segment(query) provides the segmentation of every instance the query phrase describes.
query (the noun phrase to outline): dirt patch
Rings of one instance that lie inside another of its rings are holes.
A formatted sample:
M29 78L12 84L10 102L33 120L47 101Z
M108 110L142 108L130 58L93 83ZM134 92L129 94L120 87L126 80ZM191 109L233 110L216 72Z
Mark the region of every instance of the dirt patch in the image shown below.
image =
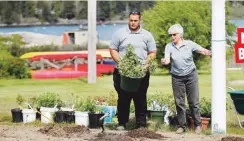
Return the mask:
M244 138L239 137L227 136L229 137L225 137L220 140L222 141L244 141Z
M137 129L130 131L126 134L129 134L127 135L133 138L141 138L141 137L153 139L160 139L165 138L163 135L155 133L156 132L151 131L146 128L140 128L138 129Z
M50 135L54 137L69 137L74 136L79 137L81 134L86 133L90 133L89 128L88 128L84 126L69 126L71 127L67 126L65 127L59 126L49 125L42 128L38 130L38 131L44 134Z
M89 140L90 141L134 141L131 137L123 135L124 134L110 133L101 133L97 135L96 138Z

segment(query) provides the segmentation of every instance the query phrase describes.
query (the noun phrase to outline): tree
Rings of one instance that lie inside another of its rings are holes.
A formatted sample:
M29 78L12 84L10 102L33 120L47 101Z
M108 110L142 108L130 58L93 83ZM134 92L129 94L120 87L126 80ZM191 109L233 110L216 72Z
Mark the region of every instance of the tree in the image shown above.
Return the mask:
M78 9L79 7L78 12L76 18L79 19L86 19L87 20L88 11L87 7L88 9L88 5L87 1L79 1L79 2L78 6L79 5Z
M207 1L195 1L187 2L189 1L179 2L173 2L168 1L164 2L157 2L153 8L143 12L143 18L144 28L152 32L157 42L157 46L158 50L157 59L161 59L164 55L164 49L166 45L172 39L168 37L168 28L172 25L178 23L182 25L184 29L184 38L191 40L199 44L203 47L210 49L211 45L211 2ZM210 60L209 58L198 54L194 54L194 60L196 60L196 64L197 68L201 68L209 64L205 62ZM231 36L235 30L235 26L228 21L228 18L226 21L226 27L227 33ZM228 4L226 4L227 9L225 14L229 14L228 9Z
M61 13L61 17L64 18L71 19L75 17L76 16L76 12L75 7L76 9L74 2L75 1L63 1L62 4Z

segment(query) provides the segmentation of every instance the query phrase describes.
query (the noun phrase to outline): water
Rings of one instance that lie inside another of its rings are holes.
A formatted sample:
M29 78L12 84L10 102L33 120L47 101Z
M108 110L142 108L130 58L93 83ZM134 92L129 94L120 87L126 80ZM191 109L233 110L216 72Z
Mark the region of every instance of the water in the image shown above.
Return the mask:
M8 27L0 28L0 32L6 33L11 32L31 32L45 34L53 35L62 36L62 33L66 31L75 30L79 29L79 25L72 25L70 26L40 26L22 27ZM125 24L108 24L104 25L97 25L97 30L99 35L99 39L102 40L111 40L113 33L119 29L127 25ZM235 24L238 27L243 27L244 29L244 20L230 20L230 22Z
M0 33L19 32L31 32L44 34L53 35L62 36L63 32L73 30L77 30L79 29L79 25L72 25L68 26L39 26L21 27L6 27L0 28ZM102 40L111 40L113 33L117 31L119 29L127 25L125 24L107 24L105 25L97 25L97 31L99 35L99 39Z

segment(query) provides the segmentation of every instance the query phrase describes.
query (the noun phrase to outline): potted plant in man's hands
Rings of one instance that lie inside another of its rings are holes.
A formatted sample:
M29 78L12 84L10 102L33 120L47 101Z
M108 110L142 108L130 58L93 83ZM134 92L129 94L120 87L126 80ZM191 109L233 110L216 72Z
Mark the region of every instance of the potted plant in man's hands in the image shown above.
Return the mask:
M151 71L151 72L155 70L157 64L155 60L156 59L149 59L151 60L146 63L148 64L143 65L143 63L139 60L138 56L134 53L134 48L132 45L128 45L126 54L124 55L118 65L119 69L119 72L121 76L121 83L120 85L123 90L130 92L135 92L137 91L141 81L144 76L146 75L147 71Z

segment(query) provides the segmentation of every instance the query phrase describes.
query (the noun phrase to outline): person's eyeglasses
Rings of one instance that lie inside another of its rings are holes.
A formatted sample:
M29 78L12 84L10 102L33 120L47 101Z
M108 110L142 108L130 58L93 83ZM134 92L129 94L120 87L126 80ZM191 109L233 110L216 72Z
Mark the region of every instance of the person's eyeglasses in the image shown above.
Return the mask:
M172 37L170 36L176 36L178 34L176 33L175 34L171 34L168 36Z
M133 11L129 13L129 15L134 14L140 15L142 14L138 11Z

